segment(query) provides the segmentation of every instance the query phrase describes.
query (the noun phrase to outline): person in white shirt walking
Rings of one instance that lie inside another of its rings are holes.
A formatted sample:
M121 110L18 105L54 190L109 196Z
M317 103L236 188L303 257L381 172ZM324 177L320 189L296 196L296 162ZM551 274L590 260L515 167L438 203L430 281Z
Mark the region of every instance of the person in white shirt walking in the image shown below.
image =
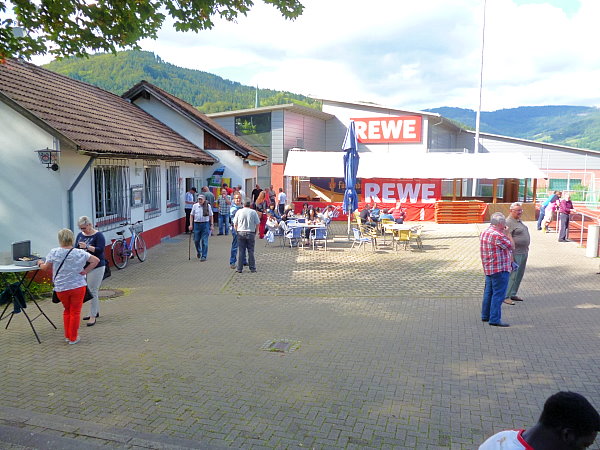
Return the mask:
M259 229L260 220L256 211L251 208L251 201L245 201L243 209L237 211L233 220L233 225L236 231L238 238L238 247L237 268L236 272L242 273L243 269L243 263L246 258L246 251L248 264L251 272L256 272L256 266L254 252L256 234Z
M194 232L194 240L198 258L202 261L206 261L207 257L209 236L213 229L213 213L211 205L206 200L205 196L201 194L198 197L198 202L194 204L190 215L193 217L193 225L189 225L189 230Z
M284 191L283 192L283 188L279 188L279 192L277 196L276 203L277 208L280 216L284 214L287 197Z

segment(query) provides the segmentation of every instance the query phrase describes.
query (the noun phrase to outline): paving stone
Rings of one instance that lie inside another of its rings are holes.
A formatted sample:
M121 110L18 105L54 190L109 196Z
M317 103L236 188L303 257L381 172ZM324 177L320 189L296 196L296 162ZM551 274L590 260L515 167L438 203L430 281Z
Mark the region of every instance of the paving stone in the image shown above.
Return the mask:
M41 319L34 321L43 343L38 345L26 321L16 316L7 331L1 328L0 373L5 381L27 376L27 388L5 382L0 403L0 425L58 438L118 448L207 448L473 448L499 429L529 427L536 421L546 396L564 388L578 391L600 408L600 388L597 382L598 338L600 334L600 278L597 259L586 258L576 243L558 244L556 236L536 232L531 222L532 243L527 270L519 293L526 301L503 308L503 319L512 324L509 329L497 329L479 321L483 280L477 239L484 225L425 225L424 250L352 250L338 239L326 252L269 246L257 241L257 274L237 274L227 265L231 237L211 237L208 262L187 261L187 240L169 242L150 249L146 263L134 262L105 281L102 289L123 291L123 296L103 299L97 326L81 328L81 344L65 346L61 328L61 307L44 300L40 304L60 329L55 330ZM277 339L301 340L300 348L292 353L272 353L259 350L266 341ZM8 448L28 447L26 442L12 442ZM344 224L335 224L334 233L343 234Z

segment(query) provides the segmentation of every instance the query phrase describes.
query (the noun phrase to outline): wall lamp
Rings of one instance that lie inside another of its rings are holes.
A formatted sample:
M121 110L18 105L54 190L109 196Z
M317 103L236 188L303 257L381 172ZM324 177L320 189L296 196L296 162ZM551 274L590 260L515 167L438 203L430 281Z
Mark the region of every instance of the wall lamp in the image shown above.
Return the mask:
M41 163L46 165L47 168L57 172L59 168L58 162L59 158L60 150L55 150L46 148L44 149L34 151L38 153L38 157Z

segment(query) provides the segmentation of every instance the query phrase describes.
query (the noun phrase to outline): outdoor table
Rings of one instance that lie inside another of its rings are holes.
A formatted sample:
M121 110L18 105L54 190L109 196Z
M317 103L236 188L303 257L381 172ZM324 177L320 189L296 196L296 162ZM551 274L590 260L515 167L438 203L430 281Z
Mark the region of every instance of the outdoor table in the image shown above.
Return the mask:
M301 223L297 222L288 225L289 228L301 228L305 230L303 233L305 235L304 237L307 241L309 238L309 234L311 229L318 228L327 228L325 224L310 224L305 222Z
M394 223L392 224L384 224L384 228L386 228L396 230L410 230L415 227L413 226L415 225L401 224Z
M57 328L47 315L43 311L33 296L30 290L32 284L39 269L39 266L18 266L13 263L8 265L0 265L0 285L2 292L12 284L8 279L8 274L13 273L17 275L18 283L16 287L22 290L25 301L29 295L29 298L39 311L38 315L32 318L28 314L25 308L21 308L21 313L25 316L31 327L38 342L41 344L39 336L33 325L33 321L43 315L56 330ZM13 306L12 302L8 302L0 315L0 320L8 319L5 329L8 329L14 315L20 313L15 313L14 310L8 314L6 313L9 306ZM27 273L34 272L27 282ZM22 274L21 278L16 274Z

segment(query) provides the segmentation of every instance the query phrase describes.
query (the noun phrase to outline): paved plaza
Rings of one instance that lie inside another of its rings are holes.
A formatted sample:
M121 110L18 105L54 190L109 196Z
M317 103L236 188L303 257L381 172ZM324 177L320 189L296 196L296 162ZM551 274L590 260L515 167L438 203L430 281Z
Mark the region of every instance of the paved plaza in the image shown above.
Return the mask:
M528 427L535 423L546 397L559 390L575 390L600 408L600 290L599 259L586 258L576 243L557 243L557 235L535 232L535 223L527 223L533 238L527 270L519 293L526 301L503 307L503 318L511 328L495 328L479 319L484 278L479 257L478 236L485 224L441 225L426 222L422 249L349 249L349 244L336 238L326 252L266 245L257 241L257 273L238 274L229 268L230 235L212 237L207 261L188 260L188 235L176 236L149 250L147 262L134 261L105 281L102 289L120 289L125 295L101 301L101 315L95 327L81 326L81 343L70 347L63 340L61 306L44 299L40 304L60 329L55 330L42 318L34 321L43 343L37 343L26 321L17 315L8 329L0 328L0 372L3 382L0 400L0 448L318 448L474 449L491 434L503 429ZM270 341L297 343L297 350L285 353L263 350ZM345 223L336 223L335 234L344 235Z

